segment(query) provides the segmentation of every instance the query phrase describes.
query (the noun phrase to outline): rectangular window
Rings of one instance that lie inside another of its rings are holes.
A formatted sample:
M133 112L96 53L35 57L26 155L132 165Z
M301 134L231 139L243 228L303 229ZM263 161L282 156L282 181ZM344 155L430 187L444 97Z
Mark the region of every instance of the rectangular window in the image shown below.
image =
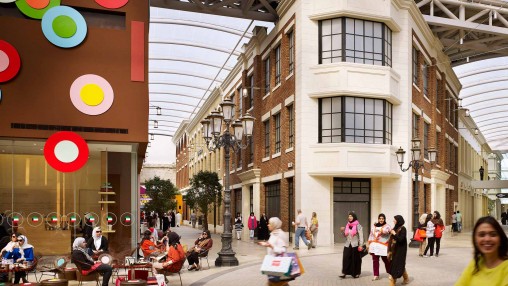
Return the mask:
M293 105L291 105L287 107L288 115L289 132L288 133L288 147L290 148L294 146L294 116Z
M249 164L252 163L253 163L254 157L254 151L253 136L252 136L248 138L249 142Z
M294 33L292 30L289 34L288 32L289 50L289 62L288 73L291 74L293 73L294 69Z
M243 110L243 101L244 99L242 95L242 89L240 86L237 90L238 100L239 98L238 107L238 119L244 113Z
M419 136L419 122L420 116L416 115L418 114L413 113L412 126L412 138L418 138Z
M249 194L250 198L249 196L250 204L249 210L252 214L253 210L253 186L251 185L249 190Z
M242 158L242 152L241 148L239 148L236 153L237 168L242 168L242 163L243 165Z
M291 225L291 221L292 223L295 219L294 191L294 187L293 178L289 178L288 180L287 178L288 188L288 202L289 200L288 207L288 225ZM294 228L290 227L290 231L294 232Z
M277 153L281 152L281 135L280 137L281 132L280 118L280 113L279 113L274 116L275 130L275 148L274 152Z
M236 189L234 193L235 195L235 212L238 213L242 213L242 189L240 188L241 189Z
M418 67L418 51L414 46L412 49L412 69L413 83L418 86L419 65Z
M270 58L268 58L264 61L265 75L265 94L269 94L270 92Z
M426 122L424 122L424 157L425 159L429 159L429 153L428 155L429 145L429 140L430 126L431 125Z
M234 92L230 97L231 101L235 104L235 106L232 110L233 113L231 118L234 120L236 115L237 114L236 109L238 105L235 101L236 100Z
M270 155L270 120L266 120L264 123L265 139L265 148L264 157L269 157Z
M249 109L254 107L254 77L255 76L251 75L248 80L249 82L249 95L248 93L249 99Z
M265 184L266 213L267 217L280 217L280 181L277 181L277 182Z
M425 61L425 65L424 63L422 73L423 77L423 91L424 95L428 97L428 93L429 75L429 71L428 66L429 66Z
M332 19L319 21L319 33L320 37L319 48L319 62L324 64L338 62L351 62L376 65L391 66L392 62L392 32L386 25L382 23L350 18L336 18Z
M382 144L391 144L392 124L392 105L385 100L355 97L333 97L331 98L321 98L319 101L319 143L326 143L348 142L355 143Z
M439 109L439 102L440 104L439 97L439 93L441 81L437 79L437 75L436 77L435 92L435 100L437 108Z
M436 141L435 146L437 153L436 151L436 156L435 160L436 164L438 164L439 160L438 161L440 150L441 152L440 147L440 138L441 134L440 132L436 132Z
M280 83L281 73L281 49L280 45L275 48L275 85L276 85Z

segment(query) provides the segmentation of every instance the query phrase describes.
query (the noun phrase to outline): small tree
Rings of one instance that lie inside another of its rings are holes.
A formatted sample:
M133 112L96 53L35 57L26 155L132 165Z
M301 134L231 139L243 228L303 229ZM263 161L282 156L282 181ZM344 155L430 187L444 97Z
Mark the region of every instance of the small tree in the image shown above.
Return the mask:
M211 204L217 204L220 206L222 199L222 186L219 182L219 178L217 172L204 171L200 171L190 179L191 189L187 193L185 197L186 202L189 207L193 209L198 208L204 215L203 228L208 231L208 224L207 215Z
M155 177L145 182L146 192L148 196L151 200L146 203L144 208L148 211L154 211L159 214L164 213L171 209L175 209L176 207L175 197L179 192L178 190L170 180L161 180L157 175Z

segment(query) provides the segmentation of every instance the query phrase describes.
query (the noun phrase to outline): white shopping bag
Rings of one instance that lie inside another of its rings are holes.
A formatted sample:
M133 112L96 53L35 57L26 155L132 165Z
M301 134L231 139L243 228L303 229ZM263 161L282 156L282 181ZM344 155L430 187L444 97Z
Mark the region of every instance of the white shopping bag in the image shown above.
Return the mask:
M264 259L260 270L261 270L262 274L281 277L282 276L289 276L291 269L292 257L279 257L268 255L266 255Z
M155 276L157 281L157 285L160 286L167 286L166 281L165 283L165 278L163 274L156 274Z

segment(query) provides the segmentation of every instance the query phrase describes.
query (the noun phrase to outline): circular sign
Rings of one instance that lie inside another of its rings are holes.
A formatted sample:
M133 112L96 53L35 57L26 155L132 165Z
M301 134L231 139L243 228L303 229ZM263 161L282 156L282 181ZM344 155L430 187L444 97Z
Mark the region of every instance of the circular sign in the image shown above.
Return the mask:
M127 2L130 0L96 0L94 1L100 5L100 6L111 9L116 9L122 7L127 4Z
M83 113L90 115L98 115L104 113L112 106L114 99L114 93L112 88L108 81L98 75L88 74L76 79L71 86L70 93L71 101L76 108Z
M73 172L79 169L85 165L88 159L89 151L87 144L84 139L74 132L66 131L62 131L54 134L48 138L44 147L44 155L46 160L49 165L58 171L63 172Z
M48 10L52 8L60 5L61 0L17 0L15 2L19 10L24 14L29 17L36 19L42 19L45 14Z
M8 81L18 74L20 69L21 63L19 54L15 48L10 44L6 41L0 40L0 82L4 82Z
M27 217L27 222L30 226L35 227L39 226L40 225L44 222L44 217L41 213L35 212L31 212Z
M55 45L64 48L69 48L74 47L82 43L86 36L87 32L87 26L84 17L76 10L70 7L64 6L57 6L52 8L45 13L42 19L41 24L43 33L48 40Z

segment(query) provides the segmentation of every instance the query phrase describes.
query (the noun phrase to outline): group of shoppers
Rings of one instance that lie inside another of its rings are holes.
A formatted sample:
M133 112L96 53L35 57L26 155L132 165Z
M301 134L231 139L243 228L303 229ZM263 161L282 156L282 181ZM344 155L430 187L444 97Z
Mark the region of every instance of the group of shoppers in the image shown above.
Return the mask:
M442 235L445 230L445 226L440 214L437 210L432 214L423 214L420 216L418 229L421 239L419 250L419 256L426 258L431 257L439 257L440 246ZM435 247L435 256L434 255L434 245ZM430 255L426 254L430 251Z

